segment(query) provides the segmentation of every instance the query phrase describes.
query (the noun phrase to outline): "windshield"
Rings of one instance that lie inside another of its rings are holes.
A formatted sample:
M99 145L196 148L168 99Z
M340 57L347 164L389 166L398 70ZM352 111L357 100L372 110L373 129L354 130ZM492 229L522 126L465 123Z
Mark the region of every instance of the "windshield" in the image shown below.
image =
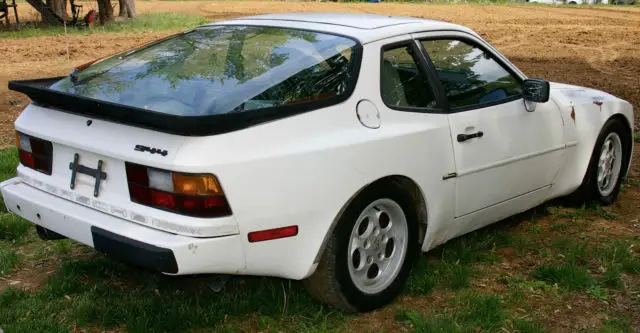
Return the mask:
M211 26L197 29L137 50L129 51L94 64L75 75L67 77L53 84L50 89L104 101L180 116L204 116L239 112L321 100L347 93L347 88L355 79L353 72L356 42L348 38L322 33L285 28L246 26Z

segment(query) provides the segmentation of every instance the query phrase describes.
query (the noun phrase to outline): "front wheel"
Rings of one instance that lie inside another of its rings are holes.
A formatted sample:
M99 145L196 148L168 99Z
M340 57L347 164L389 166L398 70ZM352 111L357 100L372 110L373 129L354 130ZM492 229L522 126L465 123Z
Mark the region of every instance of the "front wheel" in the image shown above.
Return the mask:
M607 122L604 126L596 142L589 165L587 172L579 189L572 195L571 199L576 203L583 203L594 200L604 205L608 205L614 202L619 193L622 180L630 159L629 134L628 130L620 120L615 119Z
M364 312L378 308L391 302L402 290L406 282L413 262L418 252L418 232L417 219L412 204L411 197L393 185L377 186L366 190L355 198L342 215L329 241L316 271L312 276L305 280L305 285L312 295L323 302L344 310Z

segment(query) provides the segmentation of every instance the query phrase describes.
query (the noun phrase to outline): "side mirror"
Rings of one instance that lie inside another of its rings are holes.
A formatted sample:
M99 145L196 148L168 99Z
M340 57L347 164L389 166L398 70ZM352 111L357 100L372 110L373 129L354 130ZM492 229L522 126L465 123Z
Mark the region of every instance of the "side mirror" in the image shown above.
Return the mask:
M541 79L525 79L522 84L523 97L526 102L546 103L549 99L550 89L550 85L548 81Z

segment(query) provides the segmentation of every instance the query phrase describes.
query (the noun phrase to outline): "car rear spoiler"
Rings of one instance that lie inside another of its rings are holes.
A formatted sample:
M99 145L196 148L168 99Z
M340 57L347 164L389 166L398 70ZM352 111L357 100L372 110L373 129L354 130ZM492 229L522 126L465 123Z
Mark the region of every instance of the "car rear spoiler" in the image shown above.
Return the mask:
M216 115L192 116L180 116L89 98L50 89L51 85L64 77L55 77L42 79L10 81L8 85L9 89L26 94L36 104L40 106L74 114L111 121L124 124L172 134L188 136L205 136L226 133L242 129L262 123L290 116L322 107L323 102L317 102L312 105L290 105L267 108L254 111L249 111Z

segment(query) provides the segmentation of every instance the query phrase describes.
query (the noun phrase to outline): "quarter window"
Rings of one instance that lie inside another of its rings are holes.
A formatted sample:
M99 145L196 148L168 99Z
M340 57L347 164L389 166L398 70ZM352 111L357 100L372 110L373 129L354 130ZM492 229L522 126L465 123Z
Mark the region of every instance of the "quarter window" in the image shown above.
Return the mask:
M408 44L399 47L387 49L383 51L381 70L381 92L383 101L390 107L406 107L435 108L436 105L433 92L424 75L419 69L412 51Z
M513 76L486 52L479 48L458 40L427 40L421 42L428 54L436 69L445 91L451 109L461 108L498 102L504 100L508 100L515 96L520 96L522 92L520 80Z

